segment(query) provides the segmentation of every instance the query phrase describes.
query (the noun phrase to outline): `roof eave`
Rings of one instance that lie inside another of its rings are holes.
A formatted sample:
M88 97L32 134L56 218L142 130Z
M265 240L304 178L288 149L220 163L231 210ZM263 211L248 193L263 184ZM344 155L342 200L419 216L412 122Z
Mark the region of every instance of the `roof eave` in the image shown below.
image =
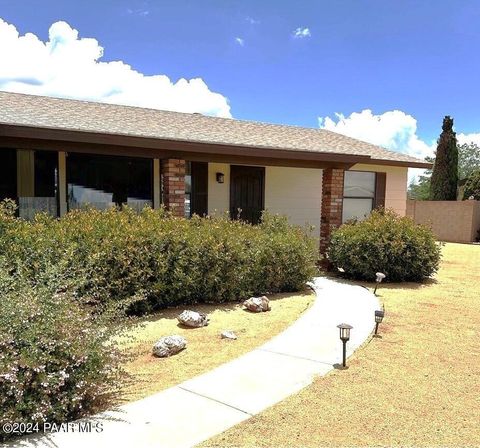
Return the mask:
M432 169L434 164L424 161L400 161L396 160L376 159L372 158L368 163L370 164L379 165L397 166L402 167L415 168Z
M26 138L44 141L48 140L74 142L87 144L114 145L125 147L168 150L172 151L243 156L262 158L269 158L301 160L342 164L349 166L358 163L371 163L371 157L362 155L284 149L280 148L225 144L206 142L158 138L120 134L98 133L88 131L29 126L4 123L0 123L0 137Z

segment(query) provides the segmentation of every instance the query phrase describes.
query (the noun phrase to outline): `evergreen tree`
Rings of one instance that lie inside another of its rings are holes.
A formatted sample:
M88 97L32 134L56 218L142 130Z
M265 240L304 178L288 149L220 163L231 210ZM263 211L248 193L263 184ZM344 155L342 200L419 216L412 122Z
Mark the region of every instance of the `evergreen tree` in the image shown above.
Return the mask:
M455 132L453 130L453 119L449 116L445 116L442 127L442 132L438 141L436 153L436 157L431 179L430 196L430 200L456 200L457 196L458 172L458 152Z

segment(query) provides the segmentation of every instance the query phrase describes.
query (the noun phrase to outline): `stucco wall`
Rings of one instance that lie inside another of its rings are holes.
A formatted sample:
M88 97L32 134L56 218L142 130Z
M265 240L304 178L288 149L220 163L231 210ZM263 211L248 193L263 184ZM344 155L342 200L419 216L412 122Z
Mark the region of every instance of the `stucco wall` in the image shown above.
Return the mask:
M315 234L319 232L321 211L322 183L322 169L316 169L281 167L271 167L266 167L265 192L265 203L266 209L273 213L278 214L287 215L291 224L304 225L307 223L315 226L316 231Z
M214 163L208 163L208 215L221 214L229 210L230 186L230 164ZM216 180L216 172L220 172L224 174L224 184L219 184Z
M322 170L314 169L266 166L265 171L265 208L273 213L287 215L291 223L302 225L308 223L315 226L318 231L320 225L322 182ZM230 164L209 163L208 186L208 214L219 214L229 210L230 180ZM225 176L225 181L222 185L216 182L216 172L222 172Z
M317 169L267 166L265 172L265 208L274 213L284 214L288 216L291 223L302 225L306 223L313 224L317 230L320 226L322 186L322 169ZM401 215L406 215L407 177L407 168L376 165L359 164L354 166L352 170L386 172L386 195L385 204L387 208L391 208ZM230 184L230 164L209 163L208 196L208 211L210 215L222 213L229 210ZM223 172L226 181L222 184L216 182L216 172Z
M377 165L358 164L351 168L351 170L365 171L382 172L386 172L386 188L385 207L392 209L402 216L406 214L407 189L408 177L408 168L391 166Z
M408 201L408 215L412 217L416 223L426 225L430 227L438 240L444 241L468 243L474 241L480 226L480 201Z

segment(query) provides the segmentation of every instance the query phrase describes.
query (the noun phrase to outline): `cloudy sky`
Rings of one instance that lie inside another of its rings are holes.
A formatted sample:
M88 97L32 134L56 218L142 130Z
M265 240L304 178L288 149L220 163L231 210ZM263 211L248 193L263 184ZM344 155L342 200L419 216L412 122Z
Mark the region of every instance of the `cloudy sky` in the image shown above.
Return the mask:
M480 141L480 27L480 5L478 0L311 0L203 0L84 0L80 2L53 0L0 0L0 90L76 98L208 114L226 117L326 128L420 157L430 155L444 115L452 115L461 141Z

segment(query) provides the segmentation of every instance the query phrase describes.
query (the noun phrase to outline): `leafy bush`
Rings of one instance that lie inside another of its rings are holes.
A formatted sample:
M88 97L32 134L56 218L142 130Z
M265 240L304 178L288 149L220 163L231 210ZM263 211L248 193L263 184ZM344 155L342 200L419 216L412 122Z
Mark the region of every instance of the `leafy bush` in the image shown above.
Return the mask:
M22 279L9 275L6 269L0 269L0 289L2 293L2 303L0 314L0 429L6 423L18 422L33 423L60 423L80 417L94 410L115 391L120 372L117 367L119 358L115 348L107 342L110 336L109 327L95 319L63 293L52 294L48 287L38 287L22 286ZM0 442L11 436L0 431Z
M5 207L0 214L0 254L8 254L11 271L22 275L36 285L54 282L55 287L72 291L72 296L100 310L113 307L128 308L129 312L141 313L171 305L201 302L221 302L243 299L252 294L298 290L314 275L317 255L316 244L305 229L288 225L285 217L264 215L261 225L255 226L223 217L186 219L173 217L162 210L146 209L139 214L127 208L121 211L113 209L106 211L91 210L71 212L59 220L40 214L31 222L13 218L10 209ZM55 276L50 275L55 266Z
M434 274L438 269L440 258L440 248L431 230L427 227L415 224L409 217L400 217L392 211L373 211L371 215L363 221L353 221L343 225L333 233L328 251L329 259L335 268L343 268L347 277L362 280L374 280L376 271L386 273L386 281L420 281Z
M476 200L480 200L480 169L471 173L467 178L465 183L463 200L467 200L471 197Z

